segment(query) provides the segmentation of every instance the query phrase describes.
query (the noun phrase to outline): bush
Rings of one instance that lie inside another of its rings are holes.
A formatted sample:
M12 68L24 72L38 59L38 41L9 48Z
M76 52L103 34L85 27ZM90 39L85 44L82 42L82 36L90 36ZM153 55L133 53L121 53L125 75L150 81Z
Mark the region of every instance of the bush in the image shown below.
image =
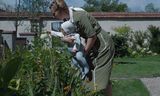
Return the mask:
M7 88L14 91L10 95L9 91L3 91L6 93L0 93L1 96L13 96L11 95L20 96L65 96L70 93L71 90L73 95L74 96L86 96L86 94L90 94L93 92L87 92L83 86L82 85L82 81L79 77L78 71L70 64L70 55L66 49L63 43L59 43L61 42L60 40L56 38L52 38L53 40L51 41L53 41L52 45L55 45L51 48L43 47L44 43L43 40L39 39L40 38L35 38L35 40L33 44L31 51L26 48L23 49L23 50L11 53L12 56L8 56L13 58L14 59L7 58L4 60L5 64L3 65L11 66L6 68L10 68L12 69L8 69L4 68L3 71L1 67L0 73L1 72L2 72L6 75L0 74L0 89L2 89L6 90L6 88ZM11 64L16 64L14 71ZM5 80L7 80L7 82L5 82L3 78L10 78ZM13 74L8 74L7 75L8 71ZM1 84L5 84L6 85L1 85ZM89 95L92 96L94 95Z
M150 48L153 52L160 53L160 27L155 27L157 26L150 25L148 28L148 29L151 33L152 34L152 38Z
M150 32L146 31L145 32L141 31L134 31L136 32L132 31L132 30L129 26L125 25L120 27L114 28L112 29L118 33L114 36L113 35L113 39L115 43L116 52L115 55L119 57L125 56L129 56L133 57L138 56L142 56L147 54L151 54L152 53L149 49L151 39L151 35Z
M113 36L112 37L115 44L115 57L118 57L129 56L128 47L127 42L127 38L123 37L125 36L117 35L117 34Z
M123 26L122 26L114 28L113 29L116 33L114 36L112 35L113 40L115 44L115 56L118 57L129 56L128 48L127 41L127 37L128 33L132 30L131 29L129 26L125 25Z
M132 30L129 26L125 25L123 26L118 27L114 28L112 28L116 33L117 31L117 34L125 36Z
M148 31L142 32L144 31L137 31L133 32L133 31L129 33L127 37L127 43L129 47L128 49L131 54L131 56L142 56L140 55L144 56L142 55L147 55L150 50L149 49L151 39L151 35Z

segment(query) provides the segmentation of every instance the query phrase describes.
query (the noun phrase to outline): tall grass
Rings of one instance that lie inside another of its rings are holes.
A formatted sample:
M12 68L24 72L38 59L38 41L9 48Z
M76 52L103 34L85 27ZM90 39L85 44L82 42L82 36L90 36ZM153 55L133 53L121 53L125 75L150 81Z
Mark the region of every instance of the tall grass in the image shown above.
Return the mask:
M7 57L4 61L8 63L4 64L4 65L9 64L6 66L10 66L10 70L4 68L3 72L4 71L5 75L1 75L1 83L6 82L5 87L6 87L15 91L11 93L11 95L16 94L14 95L21 96L66 96L70 94L74 96L86 96L86 94L90 94L92 92L87 92L83 86L83 82L82 81L79 77L79 72L70 64L70 60L71 56L70 55L67 51L64 43L62 43L59 39L55 38L52 38L52 43L53 47L52 48L46 47L44 48L43 46L45 42L39 38L35 38L31 51L24 47L23 50L17 50L17 52L15 52L11 53L13 59L11 59ZM11 76L10 77L7 81L3 81L7 76ZM6 92L2 93L4 96L10 92L8 91L4 91ZM0 88L4 89L4 86L0 86ZM13 70L14 67L16 67L15 72Z

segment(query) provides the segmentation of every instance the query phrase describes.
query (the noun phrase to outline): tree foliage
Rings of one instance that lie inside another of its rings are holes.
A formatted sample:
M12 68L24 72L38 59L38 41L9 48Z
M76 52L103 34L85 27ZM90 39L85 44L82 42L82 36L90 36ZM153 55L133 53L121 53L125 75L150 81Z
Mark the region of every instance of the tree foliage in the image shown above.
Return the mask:
M159 55L160 51L160 27L155 26L151 25L148 27L149 32L150 31L152 35L152 37L150 49L154 52L158 53Z
M0 0L0 10L3 11L13 11L14 8L12 8L14 7L6 3L2 0Z
M50 2L50 0L19 0L19 1L16 8L18 11L16 12L28 12L31 18L30 22L31 26L31 27L30 31L36 33L38 35L42 32L43 22L39 20L35 19L35 17L40 17L38 16L42 14L40 13L43 13L48 12L49 8L48 9Z
M30 12L46 12L48 9L49 3L50 5L50 0L24 0L20 2L20 8L23 12L23 10Z
M148 12L159 12L159 8L155 8L154 4L153 3L149 3L149 4L145 6L145 11Z
M124 12L128 11L128 6L124 3L119 2L119 0L83 0L87 3L83 6L84 8L84 9L90 12L96 11L109 12Z

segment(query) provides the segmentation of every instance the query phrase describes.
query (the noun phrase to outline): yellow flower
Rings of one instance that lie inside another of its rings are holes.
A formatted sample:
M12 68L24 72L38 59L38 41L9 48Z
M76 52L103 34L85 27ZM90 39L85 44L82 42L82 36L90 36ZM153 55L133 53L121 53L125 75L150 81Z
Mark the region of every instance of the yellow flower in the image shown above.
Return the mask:
M71 86L69 85L64 87L64 91L69 91L71 88Z

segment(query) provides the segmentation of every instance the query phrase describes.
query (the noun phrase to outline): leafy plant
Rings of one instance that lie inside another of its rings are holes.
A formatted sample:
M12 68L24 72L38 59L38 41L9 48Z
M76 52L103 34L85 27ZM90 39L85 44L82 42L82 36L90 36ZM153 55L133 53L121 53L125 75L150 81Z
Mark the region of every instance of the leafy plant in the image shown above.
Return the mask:
M83 85L83 80L80 79L80 72L71 65L71 60L70 62L71 57L70 53L67 51L66 46L63 42L61 42L59 38L52 38L52 47L42 47L44 46L46 42L38 37L36 37L34 41L30 50L29 51L27 47L22 50L17 50L17 52L12 52L6 56L6 59L4 60L5 64L14 64L8 66L8 65L1 68L1 69L4 68L5 69L1 70L0 77L0 84L3 92L5 92L6 93L2 93L2 96L13 96L11 95L20 96L66 96L70 95L77 96L97 96L98 92L87 91ZM1 95L1 89L0 91L0 95ZM10 70L9 72L6 70Z
M151 42L150 49L154 52L160 53L160 28L152 25L151 24L148 28L149 31L151 32L152 36Z
M82 84L83 84L81 79L79 77L79 73L70 63L70 58L71 56L66 49L65 44L62 42L57 38L52 38L52 43L53 47L51 48L47 47L43 47L43 46L45 42L39 38L36 38L33 44L32 50L24 50L23 55L23 64L16 78L20 78L21 81L19 86L18 95L21 96L64 96L69 94L73 94L73 96L84 96L84 94L89 94L92 92L88 92L83 88Z
M114 28L112 29L117 33L113 36L111 37L113 38L115 45L115 56L118 57L129 56L128 48L127 41L128 34L131 30L131 28L129 26L125 25L123 26L122 26Z
M151 35L150 32L146 31L145 32L141 31L137 31L133 32L133 31L129 33L127 39L128 39L127 42L129 46L128 50L131 54L131 56L146 55L147 55L150 50L149 49L151 39Z
M2 92L0 92L0 94L4 96L8 96L14 93L14 90L8 88L11 80L16 76L16 74L20 68L22 63L22 59L20 54L15 52L16 53L12 54L11 53L12 57L3 62L2 62L1 66L2 66L0 69L0 88ZM16 56L13 55L17 54L16 55Z
M117 34L125 36L127 36L129 32L133 31L132 30L129 26L125 25L124 26L120 26L118 27L112 28L116 33L117 31Z
M113 36L112 37L115 44L115 57L119 57L128 56L129 54L128 49L127 51L128 47L127 42L127 38L126 38L123 36L117 34Z

